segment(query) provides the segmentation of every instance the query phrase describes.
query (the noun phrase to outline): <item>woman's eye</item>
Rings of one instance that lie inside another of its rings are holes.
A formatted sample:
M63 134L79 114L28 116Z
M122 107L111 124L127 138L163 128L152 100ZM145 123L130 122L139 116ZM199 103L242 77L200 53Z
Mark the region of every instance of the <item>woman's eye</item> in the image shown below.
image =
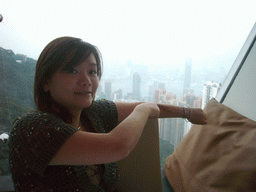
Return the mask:
M97 71L95 70L91 70L90 73L91 74L97 75Z
M79 72L75 69L71 69L67 71L69 72L67 73L75 74Z

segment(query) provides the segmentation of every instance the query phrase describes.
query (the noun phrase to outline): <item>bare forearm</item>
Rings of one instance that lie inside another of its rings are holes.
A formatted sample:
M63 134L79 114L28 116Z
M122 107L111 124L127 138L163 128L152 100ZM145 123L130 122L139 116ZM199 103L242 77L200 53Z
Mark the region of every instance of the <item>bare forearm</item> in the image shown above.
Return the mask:
M163 104L159 103L157 104L160 110L160 113L159 118L163 118L178 117L183 117L184 113L183 107L171 105L169 104ZM143 102L136 102L132 103L116 103L116 104L118 111L119 117L119 121L121 121L123 120L130 115L136 106L142 103Z
M205 124L206 122L206 117L202 109L198 108L190 108L186 109L186 114L185 112L185 108L180 106L174 106L174 105L158 103L157 106L158 106L160 110L160 115L157 117L160 118L184 117L187 118L191 123L198 124ZM118 109L119 121L120 122L122 121L131 114L135 107L144 102L138 102L134 103L116 103L117 109Z
M168 104L163 104L159 103L157 104L160 110L160 113L159 118L164 118L179 117L183 117L184 115L184 107L176 106Z

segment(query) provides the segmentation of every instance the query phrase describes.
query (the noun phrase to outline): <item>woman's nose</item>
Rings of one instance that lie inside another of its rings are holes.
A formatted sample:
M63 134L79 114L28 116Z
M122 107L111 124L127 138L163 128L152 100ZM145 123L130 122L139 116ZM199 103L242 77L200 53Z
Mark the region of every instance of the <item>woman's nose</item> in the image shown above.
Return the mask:
M80 75L80 81L79 81L82 86L89 86L93 83L92 82L89 76L85 73L84 73Z

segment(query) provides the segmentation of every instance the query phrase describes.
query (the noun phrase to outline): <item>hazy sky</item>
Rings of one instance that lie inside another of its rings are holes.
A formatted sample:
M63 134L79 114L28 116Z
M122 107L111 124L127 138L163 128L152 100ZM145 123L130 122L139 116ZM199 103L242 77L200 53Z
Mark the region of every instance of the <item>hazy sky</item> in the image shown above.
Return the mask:
M99 47L102 53L105 63L118 64L125 64L129 59L135 64L152 66L153 65L167 65L171 67L183 65L189 56L195 65L192 67L204 67L199 62L209 57L224 55L232 55L238 53L255 22L256 11L256 0L245 0L241 1L231 0L203 0L199 1L193 0L189 1L175 0L156 1L130 0L125 1L119 0L104 0L100 1L94 0L90 1L84 0L79 1L55 0L0 0L0 12L3 16L3 20L0 24L0 47L11 49L16 53L21 53L33 58L37 59L41 51L48 42L59 36L72 36L79 37Z

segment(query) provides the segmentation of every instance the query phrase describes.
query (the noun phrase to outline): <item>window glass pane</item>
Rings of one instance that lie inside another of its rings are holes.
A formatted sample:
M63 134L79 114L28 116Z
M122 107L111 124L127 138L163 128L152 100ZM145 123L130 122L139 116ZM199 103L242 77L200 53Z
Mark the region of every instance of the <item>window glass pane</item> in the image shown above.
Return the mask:
M0 133L8 133L15 118L24 113L34 109L33 96L33 83L35 64L41 51L49 41L61 36L72 36L79 37L97 46L102 53L104 64L103 76L97 95L97 99L103 98L118 101L130 102L135 101L152 101L169 103L175 105L195 107L203 107L208 98L202 96L208 92L212 92L210 96L214 97L225 78L237 55L255 22L255 10L256 4L254 0L245 2L233 1L135 1L72 1L37 1L22 0L18 1L1 1L0 14L4 17L0 23ZM191 125L182 119L159 119L159 131L161 148L162 166L166 157L171 154ZM8 175L6 155L8 149L6 143L1 143L0 175Z

